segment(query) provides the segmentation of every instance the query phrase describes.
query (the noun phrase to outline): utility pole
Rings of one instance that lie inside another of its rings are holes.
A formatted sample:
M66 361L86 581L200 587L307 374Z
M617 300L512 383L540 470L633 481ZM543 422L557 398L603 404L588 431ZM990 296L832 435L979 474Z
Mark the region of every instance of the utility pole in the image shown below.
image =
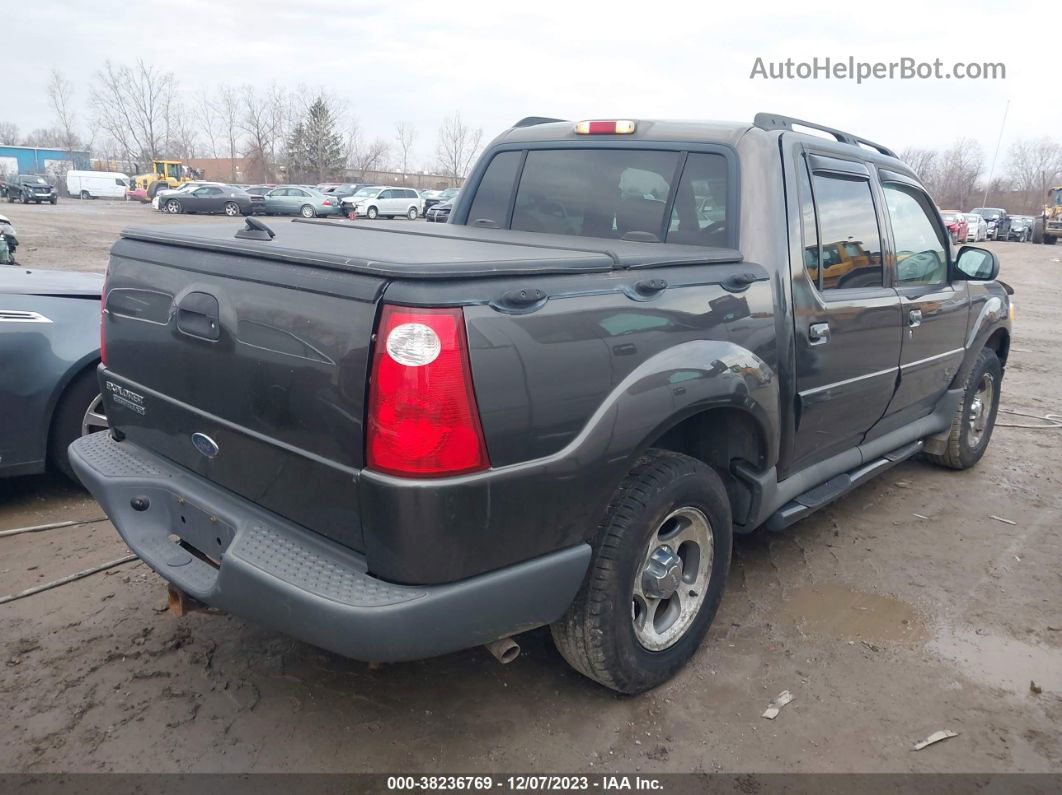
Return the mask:
M1001 143L1003 135L1005 124L1009 109L1010 100L1008 98L1005 108L999 134L988 177L986 181L986 186L982 206L987 206L988 196Z

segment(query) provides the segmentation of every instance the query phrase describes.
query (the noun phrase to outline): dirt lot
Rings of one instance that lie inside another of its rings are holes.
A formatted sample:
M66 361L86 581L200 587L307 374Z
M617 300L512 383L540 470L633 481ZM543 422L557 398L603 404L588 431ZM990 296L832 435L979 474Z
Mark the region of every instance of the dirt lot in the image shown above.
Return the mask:
M638 698L617 697L568 670L543 630L522 636L523 656L503 668L481 648L421 662L371 669L216 612L200 612L179 620L165 612L162 580L135 562L0 608L0 706L7 728L0 736L0 769L7 771L692 771L1062 771L1062 447L1062 431L998 427L985 461L967 474L910 461L785 533L740 540L723 607L704 647L689 667L665 687ZM1062 351L1057 344L1062 247L990 243L1003 257L1003 278L1016 288L1017 320L1002 406L1038 414L1062 411ZM136 205L65 202L56 207L5 206L24 242L18 256L24 265L103 270L108 247L121 226L146 220L173 222ZM108 522L96 523L0 539L0 593L10 593L128 553ZM0 529L102 516L94 502L54 477L36 477L0 482ZM770 700L786 688L796 697L773 722L760 717ZM915 753L910 746L940 728L960 736ZM1026 421L1003 413L1000 421Z

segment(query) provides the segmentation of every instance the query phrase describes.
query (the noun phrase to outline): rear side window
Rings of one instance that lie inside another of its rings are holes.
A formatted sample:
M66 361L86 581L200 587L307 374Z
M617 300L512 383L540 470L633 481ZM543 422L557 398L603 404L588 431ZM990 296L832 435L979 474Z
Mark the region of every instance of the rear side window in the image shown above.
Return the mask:
M477 189L468 217L468 223L488 226L505 227L508 223L508 208L517 171L522 156L522 152L502 152L493 157Z
M880 236L869 182L863 179L821 174L813 176L813 187L820 239L818 281L820 290L874 287L883 287L883 269Z

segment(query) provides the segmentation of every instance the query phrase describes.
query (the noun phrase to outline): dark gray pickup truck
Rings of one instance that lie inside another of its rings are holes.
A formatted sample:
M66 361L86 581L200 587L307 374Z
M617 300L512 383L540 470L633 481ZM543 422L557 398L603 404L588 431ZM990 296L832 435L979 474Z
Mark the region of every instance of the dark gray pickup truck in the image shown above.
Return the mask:
M761 113L753 124L615 120L580 122L527 118L494 140L474 168L445 225L416 226L301 219L269 227L252 218L244 229L221 225L128 229L113 248L104 298L102 388L113 432L85 437L71 445L73 466L135 552L174 586L204 602L356 659L393 661L437 655L549 624L561 654L583 674L623 693L641 692L667 679L691 657L716 614L729 567L733 534L784 528L914 454L959 470L977 463L990 441L1010 339L1010 301L993 253L967 246L954 253L939 213L914 174L887 149L836 129L817 128L832 139L795 131L796 120Z

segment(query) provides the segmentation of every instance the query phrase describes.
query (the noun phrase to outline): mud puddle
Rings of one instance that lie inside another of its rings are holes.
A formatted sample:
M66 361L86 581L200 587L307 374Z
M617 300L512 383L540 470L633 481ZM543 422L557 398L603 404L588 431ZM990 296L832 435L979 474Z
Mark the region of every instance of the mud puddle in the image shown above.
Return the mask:
M858 591L840 584L820 584L796 590L786 602L784 610L786 616L805 632L830 636L842 639L887 642L921 642L929 637L925 621L910 604L895 598Z
M943 628L928 644L928 648L956 665L963 674L976 682L1009 691L1020 696L1029 696L1031 681L1041 688L1044 694L1062 694L1062 650L1037 646L1001 635L967 629Z

